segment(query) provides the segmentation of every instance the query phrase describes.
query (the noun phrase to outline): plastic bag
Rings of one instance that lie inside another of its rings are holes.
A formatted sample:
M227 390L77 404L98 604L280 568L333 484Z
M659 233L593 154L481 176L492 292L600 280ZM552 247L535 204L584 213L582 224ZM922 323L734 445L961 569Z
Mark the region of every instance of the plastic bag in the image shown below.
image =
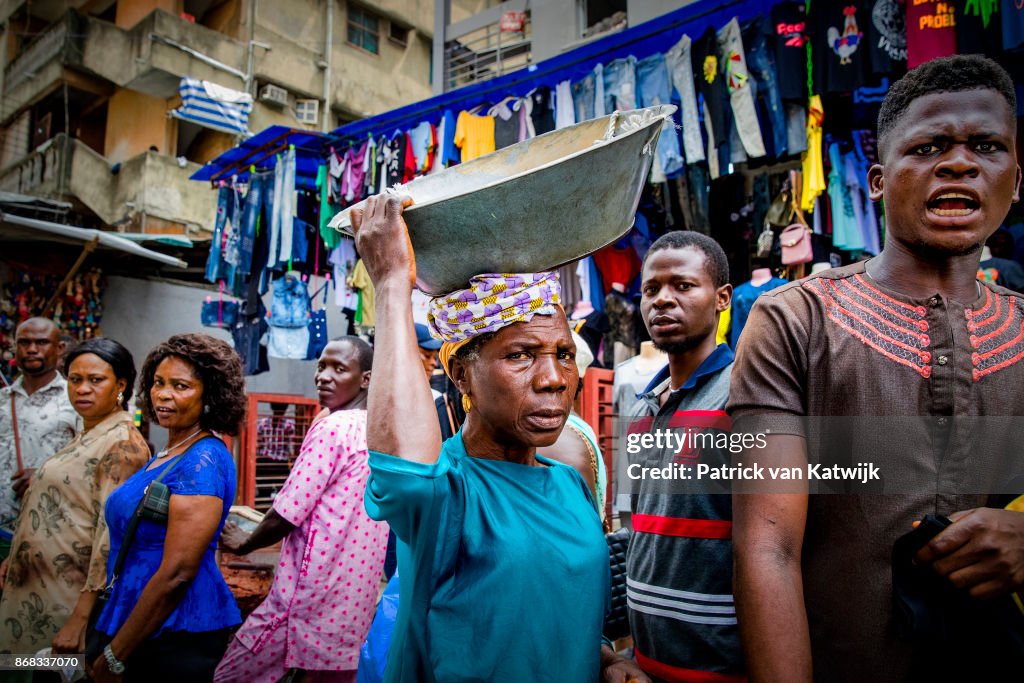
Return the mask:
M379 601L373 622L361 650L356 683L383 683L389 649L397 617L399 605L399 579L397 571L389 581Z

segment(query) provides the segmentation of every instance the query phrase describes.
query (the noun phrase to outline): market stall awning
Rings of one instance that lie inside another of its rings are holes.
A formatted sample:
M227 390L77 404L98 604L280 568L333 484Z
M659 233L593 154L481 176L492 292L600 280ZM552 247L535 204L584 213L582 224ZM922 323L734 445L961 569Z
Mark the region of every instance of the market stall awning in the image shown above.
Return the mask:
M222 180L228 180L235 176L241 181L247 180L251 167L262 170L274 167L276 155L293 145L296 150L296 185L301 188L314 189L318 165L322 162L325 142L330 138L322 133L277 125L268 128L208 162L191 176L192 180L216 182Z
M202 81L185 76L178 87L182 102L180 107L169 112L172 116L211 129L236 135L250 135L248 128L248 118L253 106L253 99L250 94L230 89L208 81Z
M768 15L778 0L733 0L719 3L705 0L696 2L636 26L593 41L567 52L500 77L461 88L384 113L344 125L331 132L332 143L339 146L351 140L409 129L424 120L437 120L445 110L467 110L481 104L491 104L509 95L524 95L533 88L545 85L553 88L563 80L577 81L592 71L595 66L632 55L638 59L660 52L667 52L685 33L695 40L710 26L720 28L735 16L744 21L760 14Z
M187 268L188 264L180 259L148 249L115 234L99 230L63 225L47 221L4 213L0 213L0 241L20 241L44 239L74 244L79 243L87 244L94 241L98 247L122 252L180 268Z

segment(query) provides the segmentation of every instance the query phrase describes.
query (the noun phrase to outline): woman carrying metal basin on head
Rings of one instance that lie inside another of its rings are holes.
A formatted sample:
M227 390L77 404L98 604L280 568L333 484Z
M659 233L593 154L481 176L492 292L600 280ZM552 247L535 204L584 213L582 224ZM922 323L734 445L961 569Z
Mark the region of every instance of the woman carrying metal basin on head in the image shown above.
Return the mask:
M588 486L573 468L536 455L536 448L553 444L563 428L579 383L574 344L559 299L558 278L552 273L476 276L466 288L432 300L431 330L442 339L441 360L462 394L468 417L458 434L442 444L435 409L418 353L410 300L417 265L401 210L412 202L393 196L377 196L352 214L357 246L377 290L377 341L368 408L368 440L371 473L364 502L371 517L388 522L397 535L401 602L387 669L387 681L596 681L601 673L601 631L609 590L608 550ZM617 679L648 680L637 670Z

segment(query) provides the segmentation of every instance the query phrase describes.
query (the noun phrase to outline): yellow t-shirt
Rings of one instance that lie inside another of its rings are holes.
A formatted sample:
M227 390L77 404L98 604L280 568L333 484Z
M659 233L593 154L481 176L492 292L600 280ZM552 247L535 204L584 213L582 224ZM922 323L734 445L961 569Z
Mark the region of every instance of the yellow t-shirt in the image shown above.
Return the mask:
M362 326L375 327L375 290L362 259L359 258L348 279L348 284L352 287L360 290L360 313L358 317Z
M463 162L488 154L495 151L495 143L494 130L495 122L492 116L476 116L464 111L459 114L457 121L454 142L461 149L461 158Z
M718 324L716 335L716 344L728 343L729 337L729 330L731 322L731 306L720 314Z
M822 152L822 125L824 118L822 103L819 95L815 95L810 98L806 133L808 141L807 150L802 157L802 193L800 203L801 209L806 212L813 211L816 198L826 190Z

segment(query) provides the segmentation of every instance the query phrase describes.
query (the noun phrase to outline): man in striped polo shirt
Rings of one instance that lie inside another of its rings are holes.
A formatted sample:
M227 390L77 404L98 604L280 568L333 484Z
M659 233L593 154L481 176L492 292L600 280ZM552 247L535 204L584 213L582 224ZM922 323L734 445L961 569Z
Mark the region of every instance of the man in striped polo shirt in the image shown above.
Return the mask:
M729 423L725 410L734 355L727 345L715 345L719 315L729 307L732 295L726 256L715 240L695 232L679 231L666 234L652 245L643 263L641 312L655 346L668 354L669 364L653 378L630 417L628 448L620 474L620 509L630 509L633 534L627 558L627 595L636 662L655 681L731 682L745 680L732 589L731 503L726 486L717 495L699 482L653 479L643 473L672 466L695 469L698 463L714 467L730 464L729 449L712 446L703 438L695 445L694 435L728 437Z

